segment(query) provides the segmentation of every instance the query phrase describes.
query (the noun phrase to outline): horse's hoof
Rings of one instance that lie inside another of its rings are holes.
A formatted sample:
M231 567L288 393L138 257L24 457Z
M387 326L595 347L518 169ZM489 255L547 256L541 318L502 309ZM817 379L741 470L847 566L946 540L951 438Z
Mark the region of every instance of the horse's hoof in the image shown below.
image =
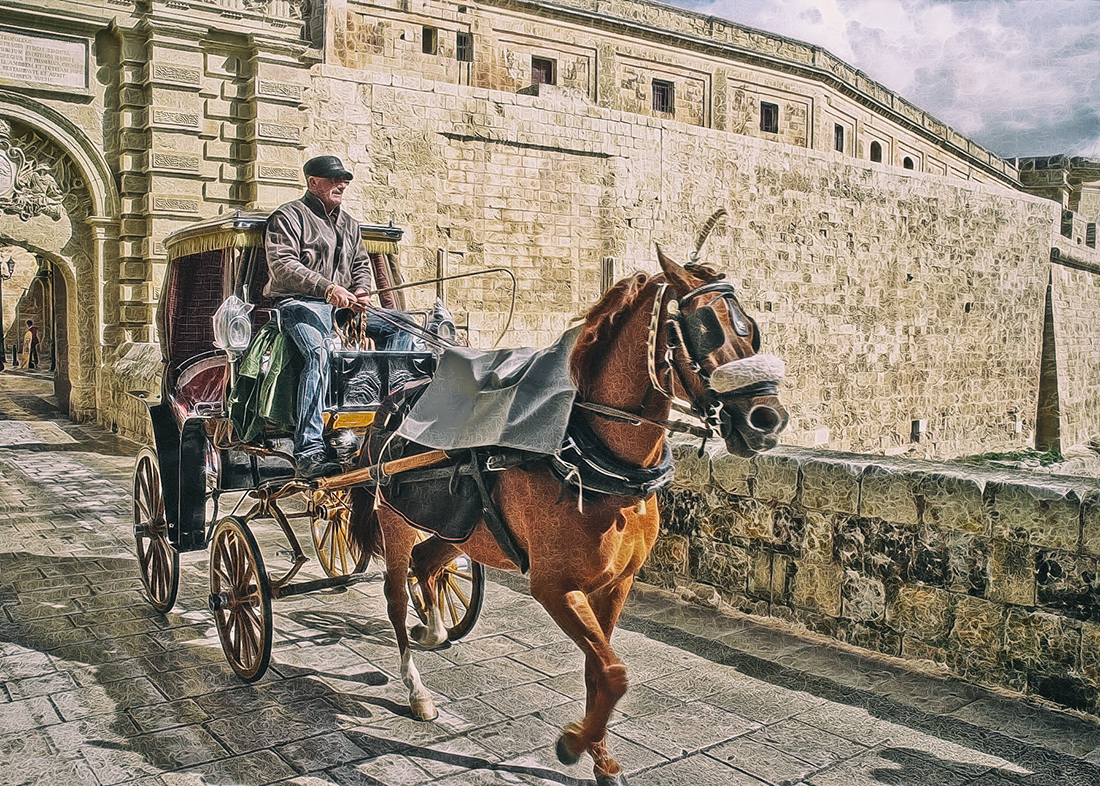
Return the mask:
M629 786L624 773L621 771L614 775L604 775L599 773L595 773L595 781L598 786Z
M569 732L568 727L559 738L556 744L556 754L559 761L566 766L570 766L577 763L581 757L581 752L575 752L568 746L567 737Z
M429 699L425 700L415 700L410 703L410 709L414 718L421 721L430 721L435 720L438 716L438 711L435 706L433 700Z
M435 649L440 647L447 642L446 636L441 639L437 636L432 636L426 626L422 624L417 624L410 629L409 634L412 639L421 647L425 649Z

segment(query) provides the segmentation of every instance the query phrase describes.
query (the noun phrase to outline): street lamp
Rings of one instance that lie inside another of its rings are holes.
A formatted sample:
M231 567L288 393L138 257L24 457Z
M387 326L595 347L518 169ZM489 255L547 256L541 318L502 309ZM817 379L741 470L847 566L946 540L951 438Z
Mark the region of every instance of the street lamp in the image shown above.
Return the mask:
M14 248L8 247L0 251L0 253L6 253L8 259L0 261L0 371L3 371L5 367L4 362L6 350L6 340L4 328L3 305L3 282L8 281L13 277L15 265L14 254ZM6 266L6 273L4 269Z

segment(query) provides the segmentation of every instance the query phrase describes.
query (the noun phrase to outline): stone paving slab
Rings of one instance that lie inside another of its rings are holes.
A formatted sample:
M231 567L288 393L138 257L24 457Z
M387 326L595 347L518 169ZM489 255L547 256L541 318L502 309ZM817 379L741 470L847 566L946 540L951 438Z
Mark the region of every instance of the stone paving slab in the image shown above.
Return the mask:
M157 614L142 599L130 531L130 475L138 446L89 424L71 424L57 413L41 376L0 373L0 784L140 784L144 786L237 784L468 786L592 784L589 763L563 767L552 753L558 729L583 714L582 657L527 594L522 577L491 572L482 617L468 638L440 651L416 653L416 662L439 704L439 719L423 724L410 718L376 566L363 584L275 601L275 643L270 671L255 684L242 684L228 668L206 607L206 552L182 555L180 599L168 615ZM612 719L608 740L635 786L1039 786L1100 784L1100 721L984 689L761 620L687 604L664 590L638 585L613 641L631 672L631 689ZM271 569L280 564L278 528L263 525L255 530Z

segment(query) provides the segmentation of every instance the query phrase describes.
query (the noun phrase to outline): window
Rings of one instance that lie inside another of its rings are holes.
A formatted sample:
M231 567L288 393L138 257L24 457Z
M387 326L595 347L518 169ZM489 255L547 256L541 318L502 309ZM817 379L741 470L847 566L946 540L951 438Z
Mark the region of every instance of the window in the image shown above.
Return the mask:
M777 133L779 124L779 109L778 105L772 103L762 102L760 106L760 129L765 132L772 133Z
M458 32L456 40L456 60L463 62L473 62L473 47L472 34L468 32Z
M1060 224L1060 234L1064 237L1071 238L1073 233L1073 221L1074 215L1073 211L1063 209Z
M834 124L834 149L840 152L844 152L845 146L845 127L839 124Z
M435 55L438 51L438 33L437 29L425 25L422 30L422 52L425 54Z
M552 59L532 57L531 74L532 83L537 85L542 84L552 85L556 84L556 61Z
M1085 242L1088 247L1095 248L1096 246L1096 223L1089 223L1086 225Z
M882 147L880 143L876 141L871 143L870 148L870 160L873 162L882 163Z
M670 114L674 113L675 107L675 90L674 83L662 80L654 79L652 82L652 107L653 111L661 113Z
M914 160L910 157L906 156L903 160L903 168L911 170L915 169Z

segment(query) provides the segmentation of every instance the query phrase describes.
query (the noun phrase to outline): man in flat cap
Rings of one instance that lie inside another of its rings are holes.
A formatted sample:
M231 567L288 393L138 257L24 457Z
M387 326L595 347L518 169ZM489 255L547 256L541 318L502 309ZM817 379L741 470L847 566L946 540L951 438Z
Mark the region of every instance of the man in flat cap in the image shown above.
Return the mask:
M267 220L265 243L270 278L266 291L278 308L283 331L292 339L304 362L299 382L294 452L298 475L310 479L337 474L341 467L327 455L323 435L323 411L328 391L334 309L348 309L362 313L367 307L371 281L369 257L362 241L359 222L341 208L344 193L353 176L336 156L324 155L308 159L303 168L308 188L303 197L278 207ZM389 350L412 351L415 347L413 336L384 321L368 318L367 332Z

